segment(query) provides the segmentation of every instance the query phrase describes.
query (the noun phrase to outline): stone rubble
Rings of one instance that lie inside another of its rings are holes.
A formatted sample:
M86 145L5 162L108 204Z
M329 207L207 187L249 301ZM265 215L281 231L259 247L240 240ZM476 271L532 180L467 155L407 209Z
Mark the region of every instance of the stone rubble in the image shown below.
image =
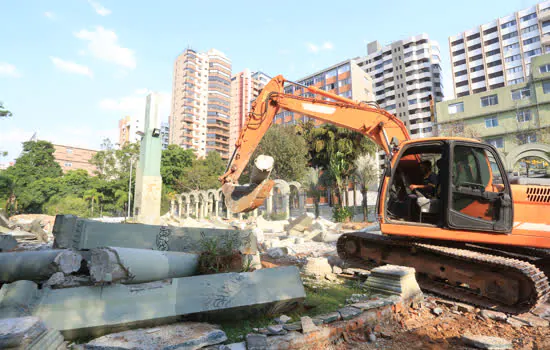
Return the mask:
M497 337L485 336L476 336L469 334L464 334L461 338L464 343L468 345L473 346L480 349L487 349L491 350L502 349L512 349L512 343L505 339Z

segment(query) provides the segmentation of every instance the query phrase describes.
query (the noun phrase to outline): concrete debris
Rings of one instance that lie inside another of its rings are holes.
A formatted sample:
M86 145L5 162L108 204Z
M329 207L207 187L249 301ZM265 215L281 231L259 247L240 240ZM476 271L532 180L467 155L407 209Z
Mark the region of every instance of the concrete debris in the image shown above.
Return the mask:
M441 315L443 312L444 311L440 308L439 307L432 309L432 312L437 316Z
M376 342L377 338L375 334L371 332L370 334L369 332L368 339L369 337L369 342Z
M367 290L373 293L377 293L389 295L396 295L404 299L410 299L422 296L422 293L415 277L415 269L408 267L392 265L385 265L371 269L371 273L364 285Z
M271 326L267 326L268 335L283 335L287 333L287 332L283 327L283 325L269 325Z
M1 212L0 215L0 227L10 228L9 221Z
M110 247L103 248L95 248L91 250L91 258L88 265L92 281L96 283L112 282L127 283L141 283L178 277L190 276L197 273L199 261L199 254L195 254L180 252L170 252L128 248Z
M511 316L510 319L516 320L523 323L528 326L535 327L547 327L550 325L549 321L545 320L530 313L526 313L524 314Z
M481 316L486 319L490 319L492 320L505 322L507 319L508 318L507 315L501 312L494 311L490 310L481 310L480 313Z
M65 276L63 272L55 272L43 285L43 287L52 287L60 285L64 283L65 281Z
M309 258L303 268L304 274L308 275L312 275L318 277L323 277L328 274L332 274L332 269L326 258Z
M368 294L352 294L351 297L350 297L346 299L346 303L351 304L361 302L370 299L370 295Z
M252 230L254 236L256 236L257 241L260 245L261 244L265 241L265 237L264 232L263 230L257 227Z
M315 219L314 215L310 213L305 213L295 219L289 222L288 226L286 226L286 231L287 231L289 235L299 235L302 233L313 224L313 220Z
M218 326L214 326L206 323L188 322L161 326L149 329L138 329L109 334L93 340L83 346L84 349L109 350L116 349L127 349L140 350L157 349L161 350L182 349L198 349L223 342L227 340L226 334Z
M37 317L22 317L18 318L9 318L0 320L0 348L20 347L25 348L35 339L47 330L45 324Z
M292 318L283 314L275 319L275 322L278 324L285 324L289 322Z
M305 334L317 331L320 329L316 326L311 318L307 316L303 316L300 320L302 329L302 332Z
M0 234L0 252L5 252L10 251L17 247L17 240L12 235L6 234Z
M267 250L267 255L271 258L276 259L281 258L287 255L288 255L288 248L284 247L277 247L275 248L271 248Z
M332 272L335 274L340 274L344 271L341 268L335 265L336 266L332 266Z
M19 280L44 281L48 279L56 272L61 272L68 274L78 271L81 267L82 256L75 252L68 250L44 250L40 251L9 252L0 254L0 266L3 266L0 270L0 281L5 282L11 282Z
M348 320L353 318L358 315L362 313L361 310L354 307L349 306L339 309L338 311L342 320Z
M497 337L483 336L476 336L469 334L464 334L461 338L464 343L471 346L481 349L512 349L512 343L505 339Z
M336 281L338 279L337 276L332 273L329 273L325 274L325 279L331 281Z
M54 228L54 247L82 250L105 247L117 247L186 252L191 253L203 251L203 243L207 240L215 240L218 246L230 246L245 254L254 254L258 253L257 240L252 230L239 230L192 227L174 227L140 224L107 223L77 218L71 215L63 215L63 219L58 214Z
M297 244L303 244L305 242L304 238L300 237L296 237L294 243Z
M340 238L341 234L325 232L321 232L321 233L314 237L313 240L319 242L335 242Z
M258 228L262 230L266 233L271 233L284 232L285 230L285 226L289 224L288 220L283 220L271 221L265 220L262 216L258 216L260 217L257 217L255 222L257 227Z
M176 278L158 286L142 289L135 289L134 285L113 284L105 286L81 287L62 289L43 289L37 292L37 285L29 281L18 281L11 284L4 284L0 292L0 317L4 317L6 310L13 310L12 314L18 312L40 317L48 327L60 330L67 339L93 335L98 336L108 333L120 326L140 327L149 322L171 320L178 316L188 315L212 311L229 313L233 315L240 310L244 311L252 308L256 311L265 311L269 315L272 311L283 312L292 309L305 300L305 292L298 269L294 266L265 269L244 273L227 273ZM20 307L14 309L8 308L15 304Z
M262 334L249 334L246 337L247 350L264 350L268 349L267 338L267 336Z

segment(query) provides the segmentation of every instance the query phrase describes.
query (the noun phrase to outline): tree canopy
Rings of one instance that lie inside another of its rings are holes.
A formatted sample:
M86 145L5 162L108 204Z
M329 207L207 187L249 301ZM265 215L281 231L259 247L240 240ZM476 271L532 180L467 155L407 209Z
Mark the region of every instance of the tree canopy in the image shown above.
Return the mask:
M0 102L0 118L5 117L11 117L12 115L12 113L4 107L2 102Z

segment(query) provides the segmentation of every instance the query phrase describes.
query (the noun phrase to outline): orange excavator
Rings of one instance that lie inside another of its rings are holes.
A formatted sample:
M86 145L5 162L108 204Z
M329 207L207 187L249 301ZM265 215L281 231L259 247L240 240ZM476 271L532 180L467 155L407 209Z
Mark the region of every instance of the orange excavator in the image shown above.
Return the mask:
M238 180L263 136L279 112L285 110L362 133L384 150L386 166L380 183L376 210L378 223L361 231L342 234L336 244L339 257L353 266L366 268L384 264L391 264L415 267L418 281L422 289L477 306L515 314L527 312L536 308L548 298L550 287L547 277L550 271L550 186L511 184L499 155L493 146L473 139L450 137L433 137L412 140L403 122L395 116L371 103L357 102L312 86L306 86L288 81L278 75L267 84L254 102L237 142L226 171L220 178L227 207L234 213L246 212L261 206L273 187L273 181L266 177L247 185L239 185ZM312 94L326 98L308 98L284 93L285 84L295 84Z

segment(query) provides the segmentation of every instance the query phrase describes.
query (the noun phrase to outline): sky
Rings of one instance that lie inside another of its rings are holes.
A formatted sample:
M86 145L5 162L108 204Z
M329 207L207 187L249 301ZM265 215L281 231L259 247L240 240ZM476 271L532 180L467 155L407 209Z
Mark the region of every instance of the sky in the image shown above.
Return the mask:
M0 99L14 116L0 121L0 151L8 151L8 157L0 157L0 163L11 161L19 156L22 142L29 140L35 132L40 139L71 146L99 149L104 137L118 142L118 120L125 116L144 116L145 95L152 90L160 93L162 98L161 115L163 122L168 120L174 59L187 47L202 52L214 47L231 58L233 74L248 68L253 71L260 70L271 76L282 75L293 81L346 59L366 55L366 43L377 40L383 45L425 32L440 45L445 99L452 97L448 37L536 4L541 1L515 0L470 0L452 1L430 0L405 0L293 1L281 0L274 2L227 0L196 1L168 0L149 1L133 0L0 0L2 23L0 30Z

